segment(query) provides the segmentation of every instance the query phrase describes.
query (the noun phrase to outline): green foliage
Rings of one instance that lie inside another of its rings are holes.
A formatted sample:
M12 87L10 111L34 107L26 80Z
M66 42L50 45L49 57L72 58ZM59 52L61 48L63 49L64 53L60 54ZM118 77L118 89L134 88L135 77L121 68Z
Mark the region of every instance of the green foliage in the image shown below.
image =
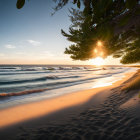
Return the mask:
M127 24L130 19L131 16L129 15L127 15L123 17L119 22L119 26L123 26Z
M137 14L140 8L137 8L136 10L131 9L133 8L138 5L138 1L132 1L128 0L124 1L118 0L115 1L111 0L88 0L83 2L85 7L83 11L80 11L76 9L72 9L70 12L71 14L70 18L72 22L72 24L69 28L69 33L65 33L62 29L62 35L66 37L69 41L73 42L74 44L65 49L65 53L71 55L71 58L75 60L86 60L97 57L97 54L94 54L93 51L97 46L96 45L97 41L100 40L103 42L104 46L102 49L103 53L104 51L104 56L101 56L104 58L112 54L114 58L118 58L120 57L122 58L121 63L127 64L130 63L139 63L140 61L140 44L139 40L140 34L138 27L140 30L140 24L137 25L139 26L132 26L131 23L132 17ZM116 34L115 29L120 32L120 33Z
M81 5L80 0L78 0L77 2L77 6L79 9Z
M137 0L126 0L126 8L131 9L137 4Z
M55 6L54 10L57 11L59 10L66 5L70 0L53 0L56 4L56 8ZM80 0L71 0L73 3L73 4L77 4L77 7L80 8L81 7L81 3Z
M76 9L71 8L69 11L71 15L69 16L72 23L69 28L69 33L67 33L63 30L61 30L62 35L66 37L70 41L74 43L65 49L65 53L70 55L71 58L75 60L86 60L97 57L99 55L95 54L93 50L98 46L96 44L98 40L101 40L103 43L102 49L99 49L99 54L102 50L104 53L102 57L104 58L111 55L115 58L121 58L121 63L127 64L130 63L140 63L140 0L52 0L56 3L56 7L53 9L56 11L60 9L64 6L70 1L77 5ZM25 0L17 0L17 8L19 9L23 7ZM82 4L83 10L79 10Z
M74 4L78 3L77 2L77 0L74 0L73 3Z
M137 49L133 51L127 52L122 58L121 63L127 64L131 63L135 63L140 62L140 48L138 49Z
M132 79L127 83L123 86L125 87L122 87L122 90L129 90L127 91L132 90L140 89L140 73L138 72L136 77ZM140 91L139 93L139 98L140 96Z
M140 13L140 9L136 9L136 15L139 15Z
M25 2L25 0L17 0L16 6L19 10L20 9L24 6Z

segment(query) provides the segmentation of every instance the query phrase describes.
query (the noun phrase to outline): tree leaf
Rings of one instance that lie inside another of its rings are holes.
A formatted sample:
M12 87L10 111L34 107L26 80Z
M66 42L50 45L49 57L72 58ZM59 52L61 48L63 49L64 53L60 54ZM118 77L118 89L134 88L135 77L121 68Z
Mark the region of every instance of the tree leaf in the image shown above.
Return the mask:
M24 6L25 2L25 0L17 0L16 6L19 10L20 9Z
M77 2L77 0L73 0L73 4L76 4Z
M80 0L78 0L77 5L77 6L79 9L81 5Z
M139 63L140 61L140 56L139 58L140 53L140 49L138 49L134 51L131 51L127 53L122 57L121 62L121 63L125 64L134 63Z
M130 19L130 15L128 15L124 16L121 20L120 19L119 26L123 26L127 24Z
M133 8L136 4L137 2L137 0L126 0L126 7L129 9Z

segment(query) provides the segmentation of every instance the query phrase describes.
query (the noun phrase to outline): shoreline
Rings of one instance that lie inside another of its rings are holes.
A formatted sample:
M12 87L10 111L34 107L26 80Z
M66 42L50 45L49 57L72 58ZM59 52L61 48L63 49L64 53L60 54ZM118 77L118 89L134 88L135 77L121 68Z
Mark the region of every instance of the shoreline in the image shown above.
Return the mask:
M83 104L89 100L92 97L98 93L102 91L108 90L112 88L116 87L123 83L125 81L132 77L136 72L129 72L131 73L126 73L124 78L123 78L119 81L115 82L114 84L110 86L102 87L86 90L81 91L77 92L71 93L50 99L47 99L40 101L24 104L12 107L11 107L7 109L0 110L0 129L6 127L16 124L33 119L38 118L45 115L48 115L57 111L74 106L78 105ZM18 113L18 117L17 119L17 115Z

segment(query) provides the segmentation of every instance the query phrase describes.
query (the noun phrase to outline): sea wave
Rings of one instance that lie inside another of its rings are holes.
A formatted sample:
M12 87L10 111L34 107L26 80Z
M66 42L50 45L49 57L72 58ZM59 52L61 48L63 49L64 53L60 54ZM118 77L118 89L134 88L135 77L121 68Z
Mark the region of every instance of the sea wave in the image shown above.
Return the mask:
M0 67L0 71L2 72L6 70L7 71L11 71L9 70L14 71L45 71L52 70L50 71L55 70L86 70L89 68L85 67L62 67L58 66L54 67L47 66L49 67L29 67L25 66L27 67Z
M35 82L42 81L51 80L60 79L73 78L77 78L81 76L61 76L63 77L59 76L44 76L46 77L41 77L33 79L18 80L6 81L2 81L1 80L0 85L4 85L7 84L5 85L12 84L19 84L24 83Z
M105 76L99 76L90 78L86 78L78 80L77 78L77 80L69 81L68 80L66 81L53 82L45 84L40 84L36 86L37 85L32 86L33 90L28 90L17 92L6 93L4 92L5 93L0 93L0 97L2 98L2 97L17 96L28 94L32 94L42 92L48 90L60 88L64 87L68 87L69 86L81 84L85 82L90 82L90 81L95 79L107 77L107 75L103 75ZM33 89L37 87L41 87L38 89ZM48 88L45 88L46 87Z
M95 84L98 79L100 79L113 76L115 80L115 75L119 77L121 77L121 72L122 74L130 69L126 68L113 67L93 67L71 66L57 66L53 65L55 66L44 66L40 67L36 66L22 66L12 67L8 68L8 66L4 68L0 66L0 97L16 96L21 95L42 92L46 90L51 90L53 93L53 89L62 89L66 87L70 87L75 88L75 85L78 85L86 83L91 83Z
M14 72L16 71L10 72L12 71L8 72L4 72L6 71L1 72L0 70L0 75L16 75L29 74L37 74L50 73L49 71L44 71L46 72L42 71L38 71L24 72L19 72L21 71L17 72L18 71Z
M0 71L2 69L7 69L8 70L13 69L17 69L17 67L0 67Z
M48 89L46 88L42 89L40 89L28 90L19 92L5 93L0 93L0 98L12 96L17 96L29 94L42 92Z

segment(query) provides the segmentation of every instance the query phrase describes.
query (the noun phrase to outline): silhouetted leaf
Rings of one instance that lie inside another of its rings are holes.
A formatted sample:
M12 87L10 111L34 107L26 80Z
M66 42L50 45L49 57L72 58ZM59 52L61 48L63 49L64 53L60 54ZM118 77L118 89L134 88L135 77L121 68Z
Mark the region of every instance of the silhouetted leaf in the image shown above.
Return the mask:
M74 4L78 3L77 2L77 0L74 0L73 3Z
M20 9L24 6L25 2L25 0L17 0L16 6L19 10Z
M123 55L115 54L117 55L113 55L113 58L119 58Z
M80 0L78 0L77 5L77 6L79 9L81 5Z
M121 19L119 23L119 26L123 26L127 24L130 19L130 17L131 16L127 15Z
M102 48L98 48L105 54L101 56L104 58L111 55L117 58L121 57L121 63L133 63L140 62L140 46L139 48L140 40L140 5L139 0L52 0L58 4L54 9L56 11L63 7L71 1L75 4L77 8L69 10L71 15L69 16L72 23L69 28L69 33L64 32L66 31L61 30L62 35L66 37L68 41L75 43L66 48L65 53L70 55L71 58L75 60L86 60L97 57L98 54L94 55L93 51L96 47L97 41L100 40L103 42ZM17 0L17 8L19 9L23 7L25 3L25 0L21 0ZM81 4L83 4L80 10Z
M121 62L121 63L126 64L132 63L136 63L140 62L140 56L139 58L140 53L140 49L138 49L134 51L131 51L125 54L122 59Z
M137 0L126 0L126 7L129 9L133 8L136 4L137 2Z

